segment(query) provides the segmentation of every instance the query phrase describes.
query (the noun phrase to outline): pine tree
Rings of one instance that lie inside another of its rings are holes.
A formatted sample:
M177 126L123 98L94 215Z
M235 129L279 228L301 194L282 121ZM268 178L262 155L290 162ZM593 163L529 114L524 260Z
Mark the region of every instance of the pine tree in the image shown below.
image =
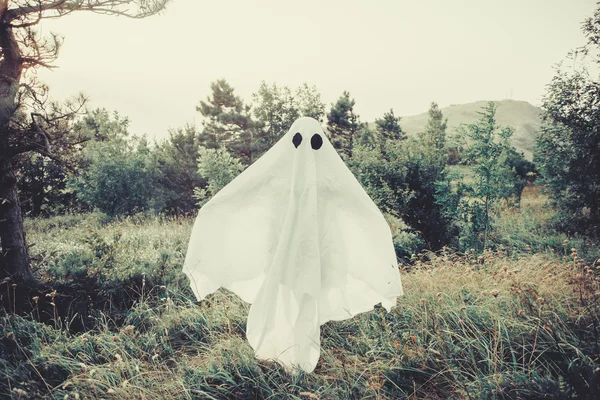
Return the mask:
M234 94L234 88L227 83L223 78L211 84L212 95L195 108L204 116L202 135L200 135L200 143L207 148L219 148L223 146L247 163L253 163L256 144L256 125L251 117L250 106L244 104L243 100Z
M438 150L443 150L446 145L446 140L447 118L444 119L443 114L436 102L432 102L428 111L429 117L425 131L422 133L422 137L427 141L433 143Z
M192 212L198 207L193 197L194 189L206 185L206 181L199 176L197 169L199 150L199 133L194 125L186 125L181 128L170 130L168 138L157 144L154 153L154 159L158 170L155 206L158 210L176 214L180 214Z
M353 110L355 103L354 99L351 99L349 92L345 91L335 104L333 104L327 116L328 122L327 126L331 141L334 147L340 154L343 158L348 159L352 154L354 137L361 127L358 115Z
M407 137L400 125L401 117L396 117L392 108L390 111L385 113L381 119L376 119L375 122L376 126L376 130L382 142L386 140L405 140Z
M513 195L515 177L511 167L508 162L508 158L511 148L509 141L512 134L512 127L499 127L496 122L496 106L492 101L480 113L481 117L477 122L461 127L459 139L467 139L469 143L464 142L465 150L465 160L473 166L474 177L473 182L466 189L471 200L463 202L465 217L469 222L465 228L473 245L479 240L484 248L486 247L492 224L491 209L499 199Z
M379 149L381 154L385 156L387 147L392 143L407 139L407 137L400 125L401 117L396 117L392 108L390 111L385 113L381 119L375 119L376 130L379 140Z

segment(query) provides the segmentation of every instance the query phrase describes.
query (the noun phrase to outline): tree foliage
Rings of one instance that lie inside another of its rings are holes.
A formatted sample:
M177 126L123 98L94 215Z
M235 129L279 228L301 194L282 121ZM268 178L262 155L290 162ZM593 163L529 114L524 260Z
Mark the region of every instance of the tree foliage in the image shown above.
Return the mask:
M89 117L82 119L78 113L66 113L62 104L56 103L50 103L45 111L47 115L38 117L40 128L53 140L47 143L48 149L21 155L15 163L21 208L26 215L38 216L43 215L47 216L77 209L77 198L67 187L67 180L82 167L82 151L89 140L94 140L94 135L85 122ZM91 113L99 112L95 110Z
M205 188L196 188L194 196L198 201L198 205L202 206L220 190L242 172L244 168L243 164L229 153L226 149L222 148L216 149L212 149L201 147L198 150L199 154L198 161L198 172L201 177L206 180L207 184Z
M429 118L424 132L421 133L423 140L432 142L435 148L441 151L446 148L446 141L447 119L443 117L443 114L436 102L432 102L428 112Z
M91 208L95 208L111 216L122 215L130 215L151 208L155 184L153 180L155 176L150 151L148 144L144 138L132 138L128 140L123 138L108 141L91 143L86 150L86 156L87 168L76 178L71 181L71 186L76 192L79 199Z
M383 212L401 220L408 226L412 236L410 249L414 252L426 247L436 249L450 242L452 238L453 222L442 213L443 207L439 204L437 196L438 182L447 180L444 160L430 143L413 138L406 140L388 140L383 153L375 146L370 147L359 145L355 146L352 158L348 161L348 165L371 197ZM405 250L397 248L399 257L411 256Z
M356 135L356 139L354 141L354 146L362 146L370 149L374 149L377 145L378 141L372 129L366 124L362 124L361 128ZM380 139L379 143L381 143Z
M194 188L205 186L206 182L199 174L197 167L200 144L200 135L195 126L185 125L184 127L169 131L169 138L159 143L153 151L156 169L155 208L159 211L165 211L172 214L181 214L190 213L198 208L194 199Z
M381 119L375 119L376 130L378 134L379 138L381 142L385 142L387 140L405 140L407 137L403 131L400 125L401 117L396 117L392 108L390 111L386 112Z
M299 111L299 116L310 117L322 123L325 115L325 104L322 102L320 94L315 85L309 86L306 82L297 88L294 99Z
M196 108L204 117L202 133L200 137L200 143L207 148L219 148L223 146L242 159L247 163L252 163L256 152L256 130L255 124L251 117L250 106L245 104L241 98L234 93L234 89L224 78L211 83L211 95Z
M66 193L75 193L83 209L97 209L111 216L128 215L151 209L157 209L162 205L157 203L158 194L162 192L158 176L155 150L150 147L145 137L129 137L129 120L120 116L117 112L110 113L105 109L96 109L87 114L76 125L89 139L80 153L81 157L67 178Z
M558 66L556 74L548 86L543 101L544 114L542 127L536 145L535 159L552 195L552 202L559 211L557 220L559 228L571 232L575 231L597 235L600 228L600 123L600 83L597 73L590 72L590 68L585 65L593 62L597 68L600 64L600 7L583 23L583 30L588 42L569 56L573 59L573 68L565 71L562 66Z
M327 127L332 145L340 154L343 158L347 159L351 157L355 136L361 127L359 116L354 111L355 100L350 98L349 92L344 91L341 97L333 104L327 116Z
M264 133L262 147L261 151L268 149L284 134L285 134L295 120L300 116L300 112L296 104L290 88L285 86L281 87L274 83L270 85L263 81L260 86L257 92L253 94L253 112Z
M490 101L487 106L479 113L481 117L477 122L461 127L459 137L464 140L464 161L471 165L474 176L469 184L462 183L465 196L459 205L461 210L463 248L469 246L486 247L493 221L492 208L499 199L509 197L515 193L515 186L518 182L515 173L507 161L511 150L509 140L512 135L512 127L499 127L496 122L496 105Z
M320 95L315 86L310 86L305 83L293 92L288 86L279 86L274 83L270 85L263 81L260 86L257 92L253 94L253 113L259 126L263 130L262 139L260 142L260 150L263 152L269 149L279 138L286 133L296 119L302 116L311 117L321 122L325 113L325 105L321 102Z

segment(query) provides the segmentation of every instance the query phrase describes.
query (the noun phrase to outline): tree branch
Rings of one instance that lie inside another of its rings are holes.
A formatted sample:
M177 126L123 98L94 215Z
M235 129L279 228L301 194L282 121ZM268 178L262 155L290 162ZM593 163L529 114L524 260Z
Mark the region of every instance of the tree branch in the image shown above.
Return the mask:
M89 11L104 14L117 15L132 18L143 18L157 13L163 9L169 0L164 0L144 1L132 10L126 6L136 2L129 0L60 0L45 4L40 1L37 5L26 5L6 11L6 19L9 21L22 18L26 18L34 13L55 12L61 16L74 11Z
M41 60L41 59L30 57L22 57L21 59L23 63L24 67L29 67L38 65L50 69L56 68L56 66L50 64Z
M37 6L24 6L13 9L7 11L6 14L8 20L13 20L20 17L36 12L41 14L44 11L58 8L65 4L68 0L59 0L52 3L44 4L40 1L39 1Z

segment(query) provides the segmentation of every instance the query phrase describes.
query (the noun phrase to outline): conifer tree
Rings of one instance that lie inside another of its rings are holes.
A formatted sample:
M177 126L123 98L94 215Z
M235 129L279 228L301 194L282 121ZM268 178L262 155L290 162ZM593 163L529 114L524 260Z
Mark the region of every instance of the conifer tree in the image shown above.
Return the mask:
M474 245L479 241L483 247L486 247L492 225L492 208L499 199L512 195L514 190L514 174L507 160L511 147L508 141L512 135L512 127L498 127L495 117L496 113L496 105L491 101L480 113L481 118L474 123L460 128L459 138L468 140L464 142L465 150L465 161L469 162L473 167L474 176L472 184L465 188L469 195L469 200L462 203L465 218L468 222L465 229L469 236L468 240Z
M428 113L429 116L427 125L425 131L421 134L426 141L430 141L439 150L443 150L446 145L446 140L447 118L445 118L437 103L432 102Z
M376 130L382 142L386 140L405 140L407 137L400 125L401 117L396 117L392 108L390 111L385 113L381 119L376 119L375 122L376 126Z
M253 163L256 144L256 125L251 117L250 106L244 104L243 100L234 94L234 89L224 78L211 83L212 94L199 104L196 108L204 117L202 134L200 136L200 143L207 148L219 148L223 146L247 163Z
M343 94L331 108L327 116L328 121L327 126L331 141L334 147L340 154L343 158L348 159L352 154L354 137L361 127L359 117L354 111L355 100L350 98L350 93L344 90Z

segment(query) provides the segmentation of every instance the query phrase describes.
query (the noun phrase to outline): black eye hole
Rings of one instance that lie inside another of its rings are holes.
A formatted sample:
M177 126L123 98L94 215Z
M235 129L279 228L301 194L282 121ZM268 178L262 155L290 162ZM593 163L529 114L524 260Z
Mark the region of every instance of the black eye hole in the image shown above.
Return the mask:
M299 145L300 145L302 141L302 137L300 133L298 131L293 137L292 142L297 149Z
M317 133L318 134L314 134L311 139L311 147L315 150L316 150L320 149L323 143L323 140L321 136Z

